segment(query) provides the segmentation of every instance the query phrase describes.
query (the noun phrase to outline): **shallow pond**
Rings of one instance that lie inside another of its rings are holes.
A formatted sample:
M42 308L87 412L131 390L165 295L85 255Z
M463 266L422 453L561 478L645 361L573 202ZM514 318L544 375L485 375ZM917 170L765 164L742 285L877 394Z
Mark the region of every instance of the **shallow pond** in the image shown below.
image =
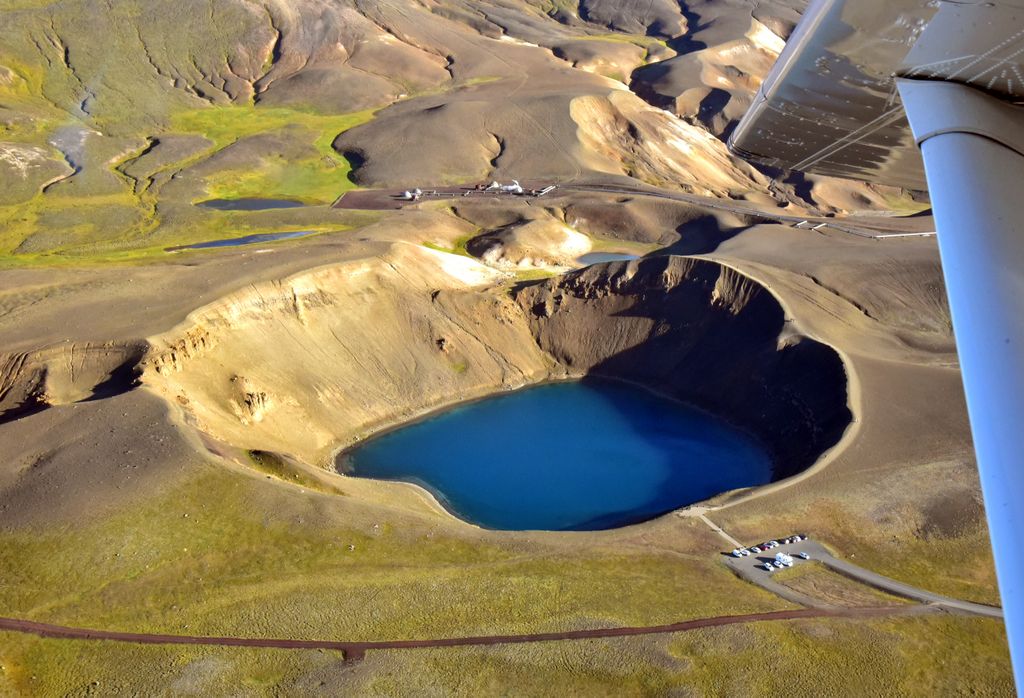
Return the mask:
M305 204L299 201L288 199L262 198L238 198L236 199L214 199L198 202L196 206L223 211L249 211L303 207Z
M577 258L577 262L585 265L589 265L607 262L618 261L626 261L638 259L639 255L624 253L602 252L591 252L583 255Z
M171 252L188 249L197 249L227 247L269 242L277 240L296 238L313 234L313 231L297 231L291 232L253 234L236 238L221 239L192 244L165 248L167 252Z
M412 482L427 488L453 515L487 528L513 530L600 530L640 522L727 490L766 483L773 477L770 457L753 438L710 415L624 383L591 380L538 386L466 404L372 439L339 456L339 469L349 475Z

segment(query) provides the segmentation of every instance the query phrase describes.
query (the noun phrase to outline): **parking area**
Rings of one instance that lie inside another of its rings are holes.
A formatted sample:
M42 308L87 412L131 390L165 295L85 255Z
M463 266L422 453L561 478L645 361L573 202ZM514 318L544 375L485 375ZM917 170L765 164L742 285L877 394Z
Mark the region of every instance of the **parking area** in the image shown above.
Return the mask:
M771 539L748 547L726 552L728 564L744 577L769 576L781 569L794 566L806 561L817 559L821 560L827 553L820 545L808 540L804 534L791 534L774 539Z
M1001 608L943 596L879 574L834 556L821 544L808 539L800 534L790 534L741 549L751 551L746 555L735 556L731 550L722 553L727 565L741 577L795 603L810 607L826 608L834 605L785 586L774 579L776 572L789 566L784 564L776 568L775 561L780 554L789 558L793 567L812 561L818 562L833 571L851 579L893 595L926 604L937 605L949 610L991 617L1003 617ZM772 563L770 572L766 567L765 563ZM792 540L795 535L801 540Z
M558 186L549 182L530 182L522 183L514 180L510 183L491 182L465 186L413 187L405 190L357 189L345 193L331 205L335 209L383 210L395 210L424 201L439 200L486 199L490 200L518 199L529 203L534 199L550 195Z

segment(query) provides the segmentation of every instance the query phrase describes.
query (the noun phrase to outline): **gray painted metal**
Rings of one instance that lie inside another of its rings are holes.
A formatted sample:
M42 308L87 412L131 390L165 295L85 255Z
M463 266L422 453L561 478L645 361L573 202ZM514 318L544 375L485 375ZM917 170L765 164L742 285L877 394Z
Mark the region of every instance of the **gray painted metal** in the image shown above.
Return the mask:
M930 138L947 133L969 133L985 137L1024 155L1024 108L1010 105L976 89L972 89L956 83L897 78L896 83L906 110L910 116L913 135L918 146Z
M1024 409L1024 245L1019 220L1019 203L1024 197L1024 153L983 134L1008 127L1010 140L1024 132L1024 109L994 102L981 109L949 108L952 87L957 105L977 105L974 88L932 82L900 81L900 87L915 136L921 144L932 200L941 254L995 562L1004 610L1006 627L1018 690L1024 687L1024 558L1014 553L1024 535L1024 439L1020 428ZM936 117L935 112L945 112L946 118Z
M942 2L935 0L814 0L729 141L730 148L738 155L770 167L859 179L916 189L926 188L923 166L896 89L895 77L966 83L1004 100L1024 102L1024 0Z

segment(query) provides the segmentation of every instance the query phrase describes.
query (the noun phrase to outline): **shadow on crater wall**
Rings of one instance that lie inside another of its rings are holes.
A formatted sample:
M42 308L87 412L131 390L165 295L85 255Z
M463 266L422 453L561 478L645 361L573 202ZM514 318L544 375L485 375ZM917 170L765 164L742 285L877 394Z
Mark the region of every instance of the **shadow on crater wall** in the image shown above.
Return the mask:
M528 313L537 343L572 373L632 380L713 413L755 434L770 449L776 480L802 472L840 439L852 417L847 402L847 376L842 359L830 346L788 331L783 307L763 286L738 272L711 261L674 256L665 256L597 265L518 290L516 298Z

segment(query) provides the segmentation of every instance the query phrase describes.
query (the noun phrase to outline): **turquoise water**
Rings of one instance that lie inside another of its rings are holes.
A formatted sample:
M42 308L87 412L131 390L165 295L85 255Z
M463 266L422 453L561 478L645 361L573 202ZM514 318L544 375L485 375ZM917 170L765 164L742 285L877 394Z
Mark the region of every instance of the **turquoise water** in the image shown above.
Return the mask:
M289 199L261 198L238 198L236 199L214 199L198 202L196 205L201 207L224 211L249 211L305 207L304 203Z
M253 234L236 238L221 239L192 244L165 248L167 252L174 252L189 249L198 249L228 247L246 245L300 237L311 235L314 231L298 231L292 232Z
M464 405L365 442L339 458L339 469L353 476L414 482L430 490L451 513L467 521L492 529L521 530L595 530L612 528L643 521L727 490L766 483L772 478L771 460L757 441L714 417L623 383L590 381L542 385Z
M626 261L638 259L639 255L624 253L594 252L584 254L576 259L578 262L585 265L590 265L600 263L616 261Z

